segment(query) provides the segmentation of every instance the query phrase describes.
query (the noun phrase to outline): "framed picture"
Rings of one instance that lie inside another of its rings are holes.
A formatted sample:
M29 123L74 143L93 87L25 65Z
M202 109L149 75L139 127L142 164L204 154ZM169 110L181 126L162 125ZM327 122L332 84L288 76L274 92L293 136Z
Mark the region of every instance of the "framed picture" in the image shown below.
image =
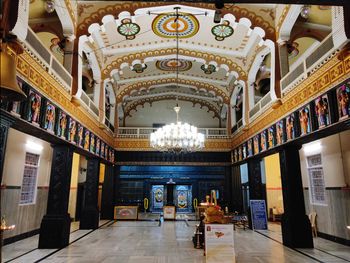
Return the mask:
M39 125L40 118L41 100L41 96L37 93L31 89L29 92L29 107L27 119L30 122L36 125Z
M243 159L246 159L247 157L247 147L245 142L242 146L242 155Z
M114 150L110 149L109 152L109 161L112 162L113 162L113 154Z
M254 154L258 154L260 152L259 143L259 135L255 135L257 136L254 136L253 140L253 144Z
M95 153L95 135L92 133L90 133L90 152Z
M243 158L242 151L242 146L239 146L238 149L238 160L241 161L242 161L242 156Z
M107 161L108 160L108 156L109 148L105 143L105 150L104 157Z
M21 102L17 101L12 101L9 103L8 110L9 112L14 115L18 117L22 116L21 115ZM17 77L17 83L20 88L23 89L23 81Z
M349 117L350 111L350 104L349 100L350 96L350 82L339 87L336 91L338 108L339 115L339 119L341 120L346 118Z
M304 107L300 109L299 108L299 113L300 131L300 135L302 136L307 134L311 132L311 121L310 110L310 106L308 105Z
M318 127L321 128L328 126L331 122L330 117L329 106L329 102L327 94L324 94L316 99L314 102L315 102L315 111L317 119Z
M247 142L247 157L249 157L253 156L253 140L251 139L250 138Z
M57 134L55 135L59 136L57 137L66 138L67 134L66 136L67 127L68 117L66 113L62 110L59 110L58 117L58 118Z
M267 140L268 148L270 149L276 146L276 129L275 131L276 127L274 126L270 126L272 127L268 128L267 133Z
M105 154L104 156L105 152L105 144L102 140L101 142L100 155L103 159L105 156Z
M294 139L296 134L296 128L294 114L290 114L286 119L286 127L287 141Z
M84 136L84 128L79 122L77 125L77 135L76 142L79 147L83 148L84 146L84 140L83 142Z
M238 152L237 148L235 149L234 150L234 162L238 162Z
M84 135L84 143L83 147L84 149L89 151L90 135L90 131L86 129L85 128Z
M113 150L111 150L111 162L114 163L115 163L115 151Z
M96 150L96 152L95 150L96 155L100 155L100 146L101 142L99 137L96 137L96 148L95 146Z
M276 123L276 143L279 145L285 142L285 138L286 138L284 131L284 122L285 121L281 120Z
M68 134L67 139L72 143L76 144L75 137L76 137L77 129L77 125L76 121L72 118L71 117L69 121Z
M55 122L56 118L56 108L50 101L46 101L45 104L45 113L43 127L45 129L49 132L52 133L54 133Z
M260 150L263 151L267 150L267 140L266 131L263 131L260 135Z

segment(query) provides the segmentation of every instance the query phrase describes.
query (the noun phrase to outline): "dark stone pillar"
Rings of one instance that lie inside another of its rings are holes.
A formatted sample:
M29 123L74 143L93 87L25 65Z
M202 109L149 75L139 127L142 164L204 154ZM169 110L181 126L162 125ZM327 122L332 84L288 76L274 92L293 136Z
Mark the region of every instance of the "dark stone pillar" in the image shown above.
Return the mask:
M15 119L15 118L10 115L3 112L3 110L1 110L0 113L0 182L1 184L3 173L3 168L5 156L7 140L8 131L11 125L14 123Z
M266 202L266 186L263 184L262 179L261 172L260 159L252 159L248 161L248 169L249 191L249 199L252 200L265 200ZM252 225L250 211L250 206L248 210L249 227L252 228Z
M224 189L222 204L218 204L222 206L222 210L223 209L227 206L231 212L232 202L232 197L231 192L232 194L231 174L231 168L232 167L228 166L226 168L225 166Z
M237 166L233 166L232 169L232 182L231 189L232 203L232 207L231 212L234 211L236 211L240 213L244 212L243 209L243 200L242 196L243 196L242 192L241 177L240 171L240 167L239 165Z
M106 165L104 180L102 188L101 212L101 219L107 219L112 220L114 217L114 189L115 185L114 174L114 166L108 165Z
M167 205L174 205L174 184L167 184Z
M301 174L299 152L299 147L293 146L286 146L280 153L280 162L282 185L283 193L284 213L282 216L282 225L283 245L293 248L313 248L313 242L310 222L305 212L305 208L303 191Z
M97 229L99 225L99 213L97 204L98 198L99 171L100 167L100 163L98 159L94 158L95 159L87 159L87 173L86 177L85 188L84 205L82 209L80 221L80 229Z
M51 170L49 191L47 209L47 213L43 218L41 223L39 241L39 248L61 248L69 245L70 225L71 225L70 216L68 213L68 208L70 187L73 151L70 146L64 145L54 145L52 164Z

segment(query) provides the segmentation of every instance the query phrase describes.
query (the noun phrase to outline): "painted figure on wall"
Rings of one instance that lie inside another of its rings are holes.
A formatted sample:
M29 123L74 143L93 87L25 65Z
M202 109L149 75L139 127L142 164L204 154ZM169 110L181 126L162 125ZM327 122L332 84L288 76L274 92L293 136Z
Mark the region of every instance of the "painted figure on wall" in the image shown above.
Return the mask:
M350 112L350 104L349 100L350 96L350 83L345 84L347 85L343 85L337 89L337 97L339 114L339 118L341 119L346 118L349 116Z
M252 139L249 139L247 143L248 153L248 157L254 156L253 155L253 144Z
M328 96L326 95L325 95L318 97L315 101L315 110L317 117L319 129L320 128L330 125L330 116L329 111Z
M89 150L89 144L90 136L90 132L87 130L85 130L84 137L84 147L82 147L86 150Z
M83 148L84 144L83 139L84 132L83 134L83 126L80 124L78 124L78 128L77 141L77 145Z
M238 152L236 148L234 151L234 162L238 162Z
M294 116L291 115L286 118L286 126L287 136L287 140L291 140L295 138L295 123Z
M299 110L299 118L301 130L301 135L303 135L307 134L311 132L311 122L309 106L307 106Z
M268 131L268 147L269 149L274 147L276 145L275 132L275 127L273 126L269 128Z
M67 124L67 117L66 113L61 110L59 113L59 122L57 130L57 136L64 138L66 135L65 136Z
M247 148L246 144L243 144L242 149L243 160L244 159L248 158L247 157Z
M15 115L19 117L20 117L20 107L21 103L18 101L11 101L9 104L9 111L12 112L10 113ZM23 82L21 79L17 78L17 83L21 90L22 90Z
M112 152L111 158L111 162L114 163L115 161L115 155L114 150L110 151Z
M96 137L96 153L95 151L96 155L100 155L100 142L101 144L100 138Z
M39 124L40 112L41 103L41 99L40 95L31 90L30 90L29 94L30 106L28 120L29 121L35 124Z
M55 116L56 116L55 111L55 106L53 105L49 102L47 102L45 116L44 128L48 131L53 133L54 132Z
M95 151L95 135L91 133L90 136L90 152L94 153Z
M242 146L239 146L238 151L238 160L241 161L242 161Z
M75 120L71 118L70 121L69 125L68 140L73 143L75 144L76 142L75 143L76 127L77 129L76 125L76 121Z
M254 150L254 154L258 154L260 152L259 145L259 137L257 134L253 139Z
M106 144L105 146L105 150L104 157L106 159L108 159L108 154L109 148Z
M261 151L265 151L267 149L267 145L266 134L265 132L262 132L260 138L260 143Z
M281 120L276 123L276 140L278 145L282 144L283 142L284 144L284 137L285 139L283 131L284 125L283 120Z
M105 144L102 140L101 142L100 155L103 159L104 158L105 148Z

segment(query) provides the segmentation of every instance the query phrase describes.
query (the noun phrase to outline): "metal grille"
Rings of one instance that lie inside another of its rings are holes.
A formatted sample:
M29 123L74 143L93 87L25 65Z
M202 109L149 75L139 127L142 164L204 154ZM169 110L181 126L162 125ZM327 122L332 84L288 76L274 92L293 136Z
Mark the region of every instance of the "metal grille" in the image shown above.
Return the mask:
M332 37L330 36L322 42L306 59L305 61L306 63L306 68L309 68L317 62L318 62L320 58L321 58L331 50L332 50L334 46Z
M302 62L301 64L297 66L294 70L290 72L281 80L281 84L282 90L283 90L289 86L290 84L304 73L304 65Z

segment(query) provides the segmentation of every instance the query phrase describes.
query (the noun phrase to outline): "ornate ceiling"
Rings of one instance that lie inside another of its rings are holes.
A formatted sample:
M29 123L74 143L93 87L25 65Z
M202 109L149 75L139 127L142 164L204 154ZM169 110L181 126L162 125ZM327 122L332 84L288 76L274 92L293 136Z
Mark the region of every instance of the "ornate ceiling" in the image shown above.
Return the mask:
M125 116L131 116L130 112L146 102L177 99L201 105L213 113L215 117L219 118L225 104L229 103L233 90L247 80L248 73L257 54L266 48L265 40L275 38L275 5L226 5L222 12L222 20L218 23L214 23L215 8L213 4L195 3L187 3L180 5L175 3L153 2L104 2L80 1L77 8L79 17L77 34L81 37L79 42L83 49L93 70L95 81L97 74L100 82L108 78L113 84L117 99L117 103L122 105Z

